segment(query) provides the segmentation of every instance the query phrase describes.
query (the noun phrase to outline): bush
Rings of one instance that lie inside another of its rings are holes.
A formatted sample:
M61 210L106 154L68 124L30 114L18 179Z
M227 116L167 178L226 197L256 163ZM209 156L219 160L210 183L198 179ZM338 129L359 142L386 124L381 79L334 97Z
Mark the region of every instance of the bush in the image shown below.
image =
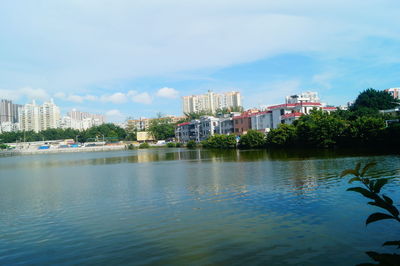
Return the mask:
M197 143L193 140L191 140L187 142L186 146L187 148L192 149L197 147Z
M150 148L150 145L148 143L144 142L145 143L141 143L139 146L139 149L145 149Z
M239 143L239 147L242 148L261 148L265 146L266 142L266 137L264 133L254 130L249 130L247 133L247 134L241 136Z
M129 144L127 148L129 149L127 150L131 150L135 149L135 146L133 144Z
M177 147L178 148L183 146L183 144L179 142L177 142L176 144L175 142L175 147Z
M203 147L207 148L216 149L228 149L235 148L236 146L236 137L233 135L215 135L208 138L208 139L202 142Z
M166 147L171 148L177 147L176 146L176 144L172 142L170 142L166 144Z
M272 129L267 135L266 142L267 146L283 147L292 145L295 143L296 137L296 130L295 126L286 124L280 124L277 129Z
M4 149L8 149L10 147L8 145L4 144L0 144L0 150Z

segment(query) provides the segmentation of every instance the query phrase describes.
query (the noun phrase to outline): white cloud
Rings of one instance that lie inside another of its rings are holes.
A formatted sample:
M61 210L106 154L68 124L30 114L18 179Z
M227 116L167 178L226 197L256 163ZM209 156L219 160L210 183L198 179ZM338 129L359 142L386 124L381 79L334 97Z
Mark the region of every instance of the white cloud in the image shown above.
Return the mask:
M86 100L91 101L96 101L99 99L95 96L91 95L80 96L82 95L68 94L68 95L62 92L59 92L54 94L54 97L65 101L68 101L76 103L82 103Z
M381 4L371 0L355 0L350 2L342 0L328 1L251 0L247 1L231 0L212 1L208 0L184 3L178 0L166 1L137 1L121 0L109 5L109 0L87 0L81 1L48 2L46 10L33 2L25 4L23 9L16 1L11 1L0 10L0 25L9 25L2 30L2 39L11 40L3 43L9 58L28 58L27 63L19 63L3 61L0 76L13 80L34 80L41 86L45 83L51 87L77 87L119 79L123 79L200 69L225 67L286 53L321 53L327 56L369 56L371 52L367 44L361 50L359 44L372 37L383 37L389 40L399 40L399 21L397 17L399 7L396 2L386 1ZM29 74L24 70L31 66L31 62L40 62ZM378 55L387 56L384 50L379 48ZM399 59L399 55L391 53L389 57ZM13 44L17 35L18 45ZM156 7L158 16L153 15ZM21 71L9 69L25 69Z
M119 122L124 120L126 116L120 111L116 109L114 109L106 112L107 119L108 121Z
M130 91L131 93L131 100L136 103L149 104L153 103L152 102L152 98L147 92L139 93L132 93L132 91Z
M118 92L111 95L105 95L101 96L100 100L104 102L110 102L115 104L119 104L126 103L128 99L126 94L119 92Z
M164 87L164 88L159 89L156 94L156 96L165 98L174 99L179 97L179 92L173 88Z
M15 101L21 100L21 99L25 98L29 100L40 100L45 101L50 99L50 96L44 89L38 88L37 89L29 87L25 87L20 89L12 90L0 89L0 97L3 99L9 99Z

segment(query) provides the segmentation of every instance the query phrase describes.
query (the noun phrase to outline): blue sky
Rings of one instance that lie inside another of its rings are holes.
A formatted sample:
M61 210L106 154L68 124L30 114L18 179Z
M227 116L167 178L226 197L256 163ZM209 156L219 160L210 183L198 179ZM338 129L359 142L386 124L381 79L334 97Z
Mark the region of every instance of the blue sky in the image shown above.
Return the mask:
M0 98L9 98L21 104L34 99L40 102L53 97L64 113L73 108L85 111L108 114L110 121L121 121L128 117L154 117L157 113L181 115L181 96L202 93L210 89L217 92L232 90L241 91L246 108L281 103L286 95L310 90L319 92L323 101L335 105L345 104L355 98L360 91L370 87L381 89L400 86L400 21L398 17L400 5L397 1L376 0L332 1L247 0L191 1L116 0L22 1L5 0L0 2Z

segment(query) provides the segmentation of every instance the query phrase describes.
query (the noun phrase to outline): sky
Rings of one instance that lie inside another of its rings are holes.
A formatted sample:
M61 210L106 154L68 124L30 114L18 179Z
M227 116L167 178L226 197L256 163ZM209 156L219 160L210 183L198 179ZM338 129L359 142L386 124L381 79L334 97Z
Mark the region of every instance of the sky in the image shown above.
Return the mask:
M306 91L317 91L322 101L332 105L343 105L355 99L360 92L368 88L382 89L400 87L400 5L399 1L373 0L326 0L322 1L310 0L204 0L200 1L156 0L0 0L0 98L12 99L16 103L24 104L34 99L39 103L53 98L64 114L73 108L83 111L106 114L110 121L123 121L128 117L154 117L157 113L176 115L182 115L182 96L208 92L241 91L244 107L249 108L282 103L285 96Z

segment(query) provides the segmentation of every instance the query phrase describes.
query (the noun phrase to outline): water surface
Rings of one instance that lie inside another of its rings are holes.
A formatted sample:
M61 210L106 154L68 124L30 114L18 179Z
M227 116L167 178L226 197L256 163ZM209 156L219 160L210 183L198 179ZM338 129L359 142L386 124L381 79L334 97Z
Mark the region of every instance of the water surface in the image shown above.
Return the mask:
M377 161L378 165L371 173L377 176L400 176L400 155L368 155L332 152L307 153L301 152L233 151L215 151L176 149L151 149L147 150L90 153L56 154L0 158L0 264L101 264L108 265L123 264L142 265L146 264L205 265L352 265L369 260L364 252L369 250L382 251L381 243L398 238L397 224L386 221L365 226L365 219L375 208L366 204L366 200L357 194L345 191L350 185L338 176L343 169L353 167L358 162ZM385 193L398 200L397 184L396 180L385 189Z

